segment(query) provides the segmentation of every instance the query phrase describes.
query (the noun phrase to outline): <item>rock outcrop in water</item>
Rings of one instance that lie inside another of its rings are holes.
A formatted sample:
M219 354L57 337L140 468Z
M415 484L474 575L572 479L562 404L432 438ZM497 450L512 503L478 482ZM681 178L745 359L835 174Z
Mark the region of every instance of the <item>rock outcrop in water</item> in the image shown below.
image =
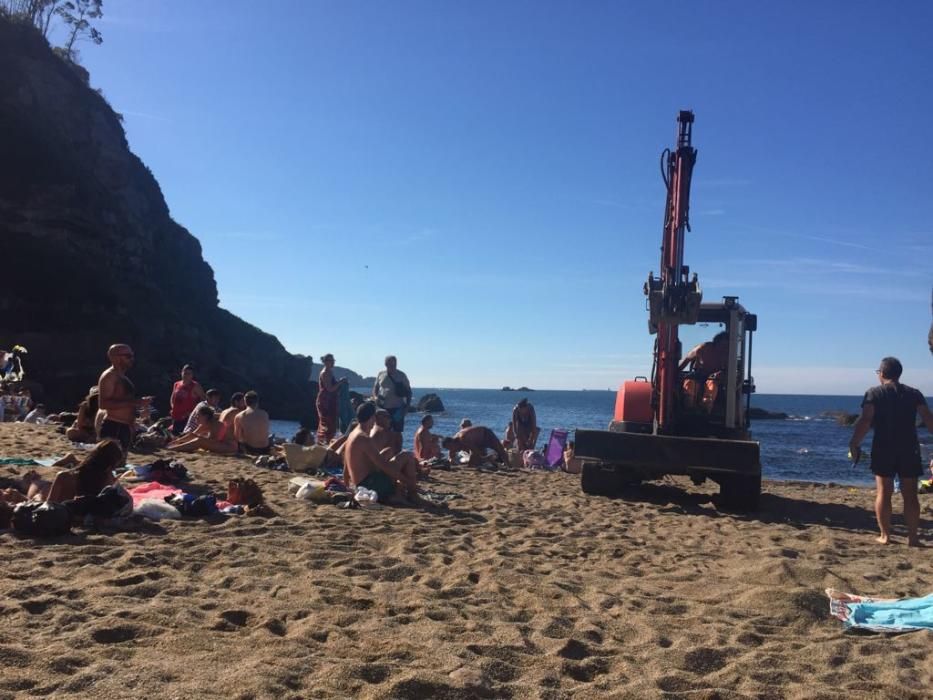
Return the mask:
M194 363L203 382L226 391L253 388L260 392L264 406L275 416L315 422L311 359L288 353L277 339L219 307L215 279L196 238L171 218L159 186L149 169L129 150L120 118L100 94L87 85L87 72L57 57L35 29L0 19L0 238L3 254L3 292L0 296L0 348L19 343L28 348L27 377L45 387L43 401L55 407L70 406L89 389L105 366L105 349L113 342L128 342L135 347L138 362L130 374L141 392L157 395L157 407L166 410L170 388L182 363Z
M440 397L435 393L428 393L421 397L417 403L415 410L418 412L427 413L441 413L445 411L444 405Z

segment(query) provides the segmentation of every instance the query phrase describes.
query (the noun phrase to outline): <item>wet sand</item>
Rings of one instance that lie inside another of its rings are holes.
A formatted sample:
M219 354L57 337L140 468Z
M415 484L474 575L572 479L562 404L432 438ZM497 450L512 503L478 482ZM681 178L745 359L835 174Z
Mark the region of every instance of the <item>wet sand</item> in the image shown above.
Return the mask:
M753 518L718 512L708 490L651 484L619 500L583 496L577 478L565 474L441 472L426 487L464 495L443 515L407 509L347 510L295 500L286 485L292 474L258 469L245 459L199 455L183 457L197 486L223 491L229 478L248 474L262 486L276 517L140 522L120 532L76 528L73 535L40 542L0 533L0 697L335 698L928 698L933 682L933 637L925 632L896 636L842 633L841 623L829 617L825 587L888 597L922 595L933 590L932 550L907 549L897 515L895 545L877 546L870 489L781 482L766 482L761 511ZM47 427L1 424L0 456L41 457L62 454L69 444ZM930 542L933 496L921 496L925 520L922 535ZM12 475L26 468L0 467L0 475Z

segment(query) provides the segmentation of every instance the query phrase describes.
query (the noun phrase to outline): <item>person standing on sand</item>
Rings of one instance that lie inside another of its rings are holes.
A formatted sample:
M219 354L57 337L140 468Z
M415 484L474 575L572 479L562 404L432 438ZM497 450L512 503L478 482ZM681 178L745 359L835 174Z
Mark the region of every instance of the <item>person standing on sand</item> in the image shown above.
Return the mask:
M318 415L318 425L317 440L320 444L328 445L337 432L339 416L339 390L341 385L347 383L346 376L336 381L333 371L335 363L335 357L329 353L320 358L323 366L319 375L318 386L318 394L315 402Z
M861 456L861 443L870 428L874 429L871 452L871 468L876 480L875 510L880 532L877 542L887 544L890 538L894 477L899 475L904 505L904 518L908 533L908 545L920 546L918 534L920 515L918 492L918 479L923 473L916 423L918 412L929 431L933 432L933 416L922 393L914 388L901 384L899 380L903 369L899 359L892 357L884 357L877 372L880 384L866 391L862 404L862 412L855 425L849 448L853 460L856 464Z
M540 431L536 421L536 414L533 406L526 398L522 398L513 409L511 425L514 432L515 446L519 451L534 450Z
M170 401L171 415L173 422L172 431L175 435L179 435L185 430L198 402L207 399L202 386L194 378L194 371L191 365L185 365L181 371L181 379L174 383Z
M410 383L405 373L397 369L397 357L390 355L385 358L385 370L379 373L374 384L372 396L379 408L383 408L389 411L393 430L398 433L403 433L405 417L412 398L412 392Z
M245 394L246 409L234 417L234 433L236 440L239 444L240 451L250 455L265 455L270 453L270 439L269 434L270 426L268 413L259 408L259 397L257 393L251 390Z
M149 407L153 397L135 398L135 387L126 376L126 372L132 365L135 358L133 350L127 344L114 344L108 350L107 356L112 365L102 373L97 384L99 391L99 408L105 414L98 434L101 441L111 438L119 441L125 456L131 444L137 409Z

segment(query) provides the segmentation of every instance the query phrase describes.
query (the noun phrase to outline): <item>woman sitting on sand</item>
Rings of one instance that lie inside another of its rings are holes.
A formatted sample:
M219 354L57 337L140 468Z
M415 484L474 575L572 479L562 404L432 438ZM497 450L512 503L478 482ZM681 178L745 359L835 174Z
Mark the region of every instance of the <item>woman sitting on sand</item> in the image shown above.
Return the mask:
M115 483L114 469L123 465L125 457L120 443L109 438L100 442L79 462L74 455L68 455L53 466L64 466L78 462L76 466L59 473L55 478L41 500L58 503L84 496L96 496L107 486Z
M93 443L97 442L96 419L99 406L99 398L96 385L90 391L88 395L79 405L76 419L74 423L65 433L68 440L81 443Z
M194 452L200 449L219 454L235 454L239 449L231 431L227 431L227 426L219 419L212 408L207 405L202 405L197 412L198 427L192 432L185 434L169 443L166 447L171 450L186 452Z

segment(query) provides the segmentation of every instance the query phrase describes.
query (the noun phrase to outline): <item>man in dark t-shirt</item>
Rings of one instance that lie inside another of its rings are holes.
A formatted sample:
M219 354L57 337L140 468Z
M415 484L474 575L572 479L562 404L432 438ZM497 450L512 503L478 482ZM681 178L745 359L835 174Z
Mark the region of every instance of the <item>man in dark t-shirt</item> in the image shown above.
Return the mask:
M904 504L904 518L908 533L909 546L920 546L918 534L920 511L918 496L918 479L923 472L916 422L918 412L928 429L933 433L933 417L921 392L899 382L903 367L895 357L884 357L877 372L881 384L866 391L862 404L862 412L856 424L849 447L853 460L857 463L861 455L861 443L870 428L874 429L871 453L871 469L876 479L876 493L875 510L881 534L876 540L884 545L889 542L894 477L899 476Z

